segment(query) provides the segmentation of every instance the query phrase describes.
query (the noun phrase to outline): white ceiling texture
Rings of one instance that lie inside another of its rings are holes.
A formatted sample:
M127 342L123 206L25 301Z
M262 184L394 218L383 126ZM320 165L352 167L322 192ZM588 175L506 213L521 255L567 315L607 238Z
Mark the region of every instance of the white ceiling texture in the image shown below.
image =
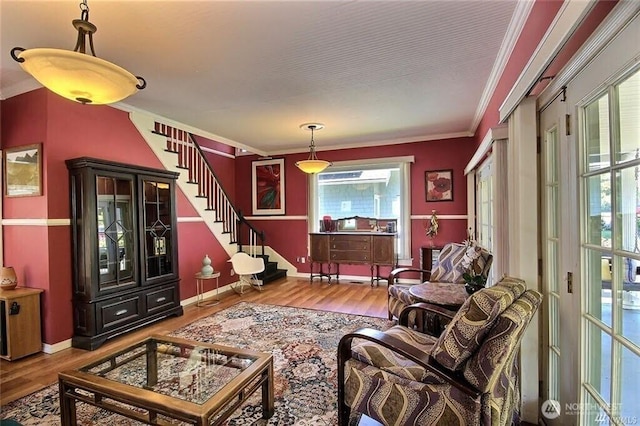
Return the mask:
M196 133L265 155L308 151L309 132L298 127L305 122L321 122L327 127L315 135L317 150L399 143L473 135L492 92L531 7L531 1L502 0L342 1L201 1L89 0L90 21L98 27L94 40L96 55L147 79L147 87L115 107L146 111L191 127ZM11 59L10 50L17 46L25 48L47 47L73 49L77 34L70 21L80 18L79 0L0 0L0 96L5 99L38 87L38 83Z

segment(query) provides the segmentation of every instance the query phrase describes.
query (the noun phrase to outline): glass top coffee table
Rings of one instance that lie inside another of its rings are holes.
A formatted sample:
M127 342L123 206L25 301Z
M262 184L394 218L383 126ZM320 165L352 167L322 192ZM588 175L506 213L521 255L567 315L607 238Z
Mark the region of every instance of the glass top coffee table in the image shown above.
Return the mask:
M77 421L76 402L86 403L151 425L169 424L172 420L197 425L220 425L261 386L263 418L270 418L274 412L273 375L273 359L271 354L187 340L174 337L155 335L124 349L108 354L99 360L76 369L59 373L61 419L62 425L75 425Z

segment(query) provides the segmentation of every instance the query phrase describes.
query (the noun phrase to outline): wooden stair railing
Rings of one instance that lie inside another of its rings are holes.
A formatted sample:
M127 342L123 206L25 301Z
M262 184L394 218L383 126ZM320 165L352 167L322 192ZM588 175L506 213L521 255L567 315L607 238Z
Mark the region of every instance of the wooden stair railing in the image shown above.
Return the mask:
M264 232L256 229L232 204L229 197L203 153L201 148L189 132L172 127L156 121L154 133L167 137L166 151L176 153L178 160L177 168L186 170L188 174L188 182L198 185L197 197L206 199L207 205L206 210L213 211L216 222L223 223L223 233L230 234L230 243L238 244L238 251L244 251L251 256L264 255Z

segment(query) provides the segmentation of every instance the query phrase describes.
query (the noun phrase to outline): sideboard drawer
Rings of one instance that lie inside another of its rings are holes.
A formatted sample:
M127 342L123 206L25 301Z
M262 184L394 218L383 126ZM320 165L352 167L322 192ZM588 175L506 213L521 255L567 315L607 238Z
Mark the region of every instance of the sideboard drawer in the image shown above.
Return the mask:
M342 251L342 250L365 251L370 251L371 247L371 243L370 240L365 241L361 241L335 241L331 243L331 250L333 251L338 250Z
M369 263L371 259L371 255L369 251L354 251L350 250L346 251L331 250L331 260L337 262L350 263L348 262L359 263Z
M358 242L363 243L365 242L370 243L371 239L371 235L355 235L351 234L349 235L331 235L330 240L331 244L337 243L350 242Z

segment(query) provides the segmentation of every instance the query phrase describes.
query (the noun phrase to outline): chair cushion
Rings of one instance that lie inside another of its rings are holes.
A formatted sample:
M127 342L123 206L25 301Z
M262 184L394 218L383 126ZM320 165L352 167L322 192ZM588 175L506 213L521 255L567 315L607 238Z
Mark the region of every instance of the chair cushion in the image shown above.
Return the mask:
M463 371L463 376L480 391L488 392L493 388L493 397L497 400L507 396L514 384L506 382L514 379L515 375L510 371L503 371L506 364L513 361L509 356L514 357L518 351L514 349L520 342L525 329L538 307L542 299L542 295L534 290L527 290L498 317L494 325L479 349L473 354ZM493 374L497 370L502 371L503 377L498 377L502 374ZM496 380L500 380L504 383L497 384Z
M500 314L504 312L507 307L525 291L524 281L509 277L504 277L497 285L483 289L475 293L468 298L444 331L440 336L433 349L432 356L442 365L452 370L459 370L481 344L486 334Z
M396 284L389 286L388 291L389 295L403 302L408 305L415 303L420 300L410 294L409 289L411 285Z
M485 278L488 277L490 269L492 264L493 258L492 254L484 248L480 248L480 253L476 260L472 263L471 269L474 275L483 275Z
M409 381L385 372L375 367L350 359L345 366L345 403L355 411L363 414L385 425L481 425L481 398L473 398L448 383L426 384L414 381Z
M401 311L407 306L420 301L420 300L411 295L409 291L410 285L395 284L388 287L389 296L388 301L388 309L394 318L399 318ZM415 325L416 313L412 311L409 315L408 320L408 324L411 328Z
M425 380L428 375L425 369L412 361L400 355L395 352L377 344L366 340L356 339L352 347L352 357L362 362L376 367L384 371L409 380L420 381ZM422 352L429 353L435 343L436 339L426 334L420 333L405 327L396 325L385 331L385 333L393 336L407 343Z
M430 281L435 282L464 283L463 274L471 269L472 265L480 255L481 247L474 245L469 245L457 243L449 243L443 248L438 257L437 265L431 270Z

